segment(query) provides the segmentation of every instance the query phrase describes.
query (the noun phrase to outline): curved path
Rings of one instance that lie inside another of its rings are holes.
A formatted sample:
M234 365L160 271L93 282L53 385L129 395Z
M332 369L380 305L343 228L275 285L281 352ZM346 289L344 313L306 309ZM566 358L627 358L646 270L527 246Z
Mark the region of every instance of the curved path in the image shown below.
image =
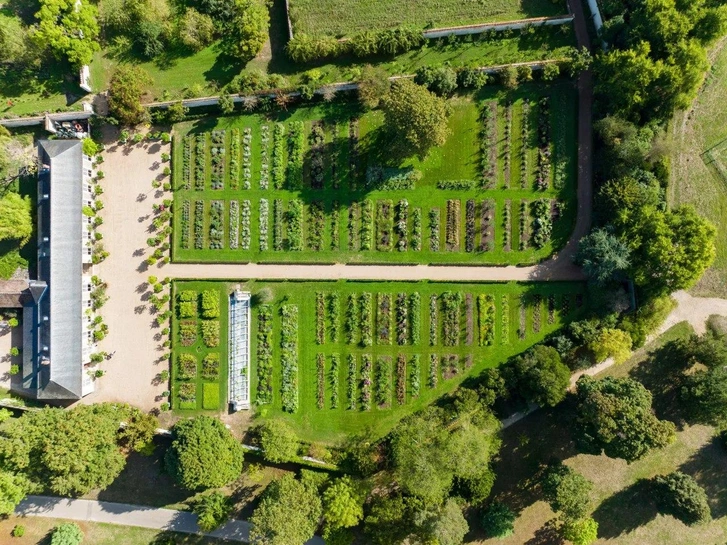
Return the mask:
M201 532L197 524L197 515L189 512L144 506L99 501L41 496L29 496L17 506L15 512L16 516L34 516L130 526L189 534L198 534L216 538L247 543L249 542L249 522L241 520L231 520L209 534ZM319 537L314 537L304 545L323 545L323 540Z

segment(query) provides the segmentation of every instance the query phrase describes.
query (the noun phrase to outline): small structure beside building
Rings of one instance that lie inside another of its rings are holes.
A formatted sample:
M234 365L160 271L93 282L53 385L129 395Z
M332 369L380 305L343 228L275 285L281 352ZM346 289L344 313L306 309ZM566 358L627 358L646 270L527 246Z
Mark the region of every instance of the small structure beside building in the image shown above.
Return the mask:
M95 349L92 331L91 291L93 270L91 248L91 219L83 214L83 207L92 205L91 183L92 169L91 159L83 154L81 140L44 140L39 142L37 222L38 249L37 278L29 281L28 290L30 297L26 297L23 306L23 341L22 378L23 394L41 400L64 402L77 400L93 391L94 383L86 368Z
M250 312L251 294L237 289L230 295L229 310L229 354L228 358L229 380L228 394L230 409L234 412L243 409L250 409Z

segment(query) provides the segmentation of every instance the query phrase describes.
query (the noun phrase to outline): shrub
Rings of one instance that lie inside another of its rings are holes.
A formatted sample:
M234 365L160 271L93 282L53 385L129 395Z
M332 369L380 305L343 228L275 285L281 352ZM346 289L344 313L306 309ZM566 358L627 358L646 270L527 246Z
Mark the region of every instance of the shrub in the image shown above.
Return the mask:
M489 537L502 538L508 537L514 533L514 522L516 518L516 514L509 508L505 505L499 502L494 502L485 513L482 520L482 526L486 533Z
M220 310L219 292L212 290L206 290L202 292L202 299L201 303L202 309L202 317L206 319L212 319L219 318Z
M681 472L677 471L664 476L657 476L654 480L657 487L656 499L662 511L673 516L688 525L703 523L711 520L711 515L707 496L703 488L692 477Z
M197 311L197 305L192 302L181 302L179 305L179 318L191 318L196 317Z
M20 371L19 366L16 364L14 364L10 366L10 370L9 371L10 375L17 375Z
M196 302L197 298L197 292L190 290L180 291L179 297L179 301L184 302ZM149 282L152 283L156 283L156 277L153 277L149 277ZM155 280L152 282L152 278Z
M55 528L52 534L51 541L51 545L80 545L83 539L83 533L78 525L74 523L64 523Z
M203 496L196 501L193 506L193 512L198 515L198 526L204 532L210 532L221 525L228 517L232 507L230 499L226 496L219 492L213 492Z
M268 461L275 463L288 462L296 460L298 455L299 441L293 429L287 423L277 420L271 420L258 428L258 435L264 458Z
M11 533L12 537L23 537L25 530L24 526L20 525L15 525L12 530Z

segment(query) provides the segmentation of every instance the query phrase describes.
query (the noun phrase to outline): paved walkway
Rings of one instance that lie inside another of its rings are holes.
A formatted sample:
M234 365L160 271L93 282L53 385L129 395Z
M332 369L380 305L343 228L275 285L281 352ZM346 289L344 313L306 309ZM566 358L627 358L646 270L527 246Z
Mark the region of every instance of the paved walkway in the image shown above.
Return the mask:
M190 512L110 502L39 496L29 496L18 505L15 512L19 516L34 516L139 527L191 534L202 534L197 524L197 516ZM249 542L249 522L241 520L232 520L212 532L203 535L241 542ZM315 537L305 545L323 545L323 539Z

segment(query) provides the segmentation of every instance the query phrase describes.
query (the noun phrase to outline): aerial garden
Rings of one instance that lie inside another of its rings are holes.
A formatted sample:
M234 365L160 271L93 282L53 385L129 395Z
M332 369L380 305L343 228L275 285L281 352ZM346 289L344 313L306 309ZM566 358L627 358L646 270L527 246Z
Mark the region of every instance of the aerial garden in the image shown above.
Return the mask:
M240 286L253 294L251 325L251 398L260 416L290 419L302 436L312 440L332 440L345 432L352 433L370 427L383 434L404 415L419 410L456 387L464 378L500 364L533 345L585 311L585 286L577 283L517 284L444 284L432 282L279 282L247 281ZM177 281L174 288L173 351L174 409L216 409L207 397L226 393L226 299L231 286L219 281L193 282Z
M449 138L425 156L398 159L381 137L385 129L379 110L364 112L352 103L326 103L273 114L254 114L209 119L174 126L175 203L173 259L178 262L391 262L517 264L540 262L564 244L571 231L575 210L575 104L572 86L565 84L525 85L509 93L495 86L449 99Z

